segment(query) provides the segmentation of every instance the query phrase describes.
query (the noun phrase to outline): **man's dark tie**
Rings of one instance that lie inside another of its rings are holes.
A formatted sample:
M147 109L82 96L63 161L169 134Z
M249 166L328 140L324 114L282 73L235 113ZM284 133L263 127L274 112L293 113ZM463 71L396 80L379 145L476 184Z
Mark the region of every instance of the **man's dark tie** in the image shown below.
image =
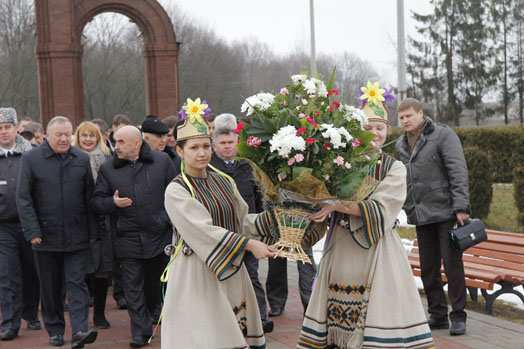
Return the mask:
M10 152L6 152L5 155L5 157L10 157L14 155Z
M227 162L226 164L226 168L229 170L233 168L234 163L233 161L231 162Z

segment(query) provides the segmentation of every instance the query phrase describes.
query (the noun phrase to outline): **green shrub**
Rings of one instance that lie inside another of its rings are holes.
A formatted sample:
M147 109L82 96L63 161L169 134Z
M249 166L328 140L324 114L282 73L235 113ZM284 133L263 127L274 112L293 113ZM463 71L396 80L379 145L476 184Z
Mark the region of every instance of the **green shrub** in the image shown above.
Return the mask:
M469 184L470 204L472 213L472 217L484 220L488 216L493 194L492 183L493 183L492 168L487 155L484 151L476 147L465 147L464 152L469 172Z
M475 147L485 152L492 167L492 172L490 172L493 182L498 183L511 183L513 178L513 169L517 167L524 167L524 126L502 126L498 127L453 128L461 141L464 148L471 147ZM403 129L399 127L392 128L391 133L388 137L386 143L396 139L403 133ZM384 149L387 153L394 157L396 154L393 143ZM482 177L486 177L488 173L484 173Z
M521 226L524 226L524 171L524 167L516 167L513 171L514 198L519 212L518 216L518 220Z

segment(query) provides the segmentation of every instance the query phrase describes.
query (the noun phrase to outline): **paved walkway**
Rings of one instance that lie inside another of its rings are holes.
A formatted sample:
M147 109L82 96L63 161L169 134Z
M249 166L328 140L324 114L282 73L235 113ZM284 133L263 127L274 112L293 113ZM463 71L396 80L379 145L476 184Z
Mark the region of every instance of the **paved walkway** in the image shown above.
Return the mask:
M451 337L446 329L433 332L437 349L453 349L466 348L489 349L509 348L514 349L524 349L524 326L505 321L487 315L468 311L467 335ZM285 311L282 316L272 319L276 322L274 332L266 336L268 349L282 349L295 348L301 326L303 310L297 288L298 280L296 264L290 261L288 274L290 279L289 297ZM108 299L107 316L112 325L111 329L105 330L99 330L98 340L92 345L85 346L87 348L109 348L113 349L124 348L129 348L128 343L131 337L129 327L129 320L127 311L117 309L115 303L112 298ZM49 338L45 330L35 331L26 330L24 321L24 328L20 331L18 339L8 342L0 342L0 349L29 348L38 349L51 348L48 343ZM148 348L160 348L159 337L161 332L159 327L156 337ZM70 347L71 334L68 320L65 338L66 342L64 347ZM265 278L267 271L267 261L262 261L260 268L261 278Z

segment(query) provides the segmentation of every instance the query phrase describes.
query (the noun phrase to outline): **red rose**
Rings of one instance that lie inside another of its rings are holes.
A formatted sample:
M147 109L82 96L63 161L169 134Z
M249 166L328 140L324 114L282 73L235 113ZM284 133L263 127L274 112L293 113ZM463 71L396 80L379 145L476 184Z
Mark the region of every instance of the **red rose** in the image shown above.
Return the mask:
M310 145L312 145L315 141L315 139L311 138L309 138L305 140L307 144L308 143Z
M339 91L335 89L332 89L327 95L329 96L334 94L338 96L339 95Z
M332 101L333 104L338 108L340 108L340 103L337 101Z
M328 149L332 147L327 143L324 143L324 149L328 150Z
M320 112L318 111L313 112L318 116L320 116Z

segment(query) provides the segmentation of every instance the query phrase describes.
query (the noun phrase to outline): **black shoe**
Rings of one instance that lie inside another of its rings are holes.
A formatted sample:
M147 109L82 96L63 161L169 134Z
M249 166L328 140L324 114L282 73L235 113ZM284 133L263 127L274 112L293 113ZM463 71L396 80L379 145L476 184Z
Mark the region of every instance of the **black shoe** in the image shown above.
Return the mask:
M442 329L448 329L449 327L449 322L447 319L441 320L434 319L430 317L429 319L428 317L428 323L429 327L431 330Z
M8 329L0 334L0 340L3 341L9 341L15 339L18 335L17 331L16 331L12 329Z
M49 342L51 346L63 346L64 344L64 340L63 335L58 334L50 337L50 341Z
M269 311L268 315L271 317L276 317L281 316L284 311L284 309L278 308L273 308Z
M449 333L450 331L450 335L454 336L455 335L461 335L465 334L466 330L466 323L463 321L452 321L452 323Z
M27 328L30 330L41 330L41 324L39 320L37 319L33 320L31 320L27 321Z
M97 331L95 330L91 330L87 331L79 331L72 335L72 348L83 348L85 344L90 344L94 342L96 340L97 336Z
M274 327L274 322L271 320L267 320L263 322L263 329L264 333L271 333L273 331Z
M94 316L93 319L94 326L100 329L107 329L111 326L107 319L105 317L103 313L102 315Z
M144 337L134 337L129 343L130 347L134 348L138 348L146 346L149 344L147 339L144 339Z
M126 302L125 298L122 298L117 300L117 308L121 310L127 309L127 300Z

